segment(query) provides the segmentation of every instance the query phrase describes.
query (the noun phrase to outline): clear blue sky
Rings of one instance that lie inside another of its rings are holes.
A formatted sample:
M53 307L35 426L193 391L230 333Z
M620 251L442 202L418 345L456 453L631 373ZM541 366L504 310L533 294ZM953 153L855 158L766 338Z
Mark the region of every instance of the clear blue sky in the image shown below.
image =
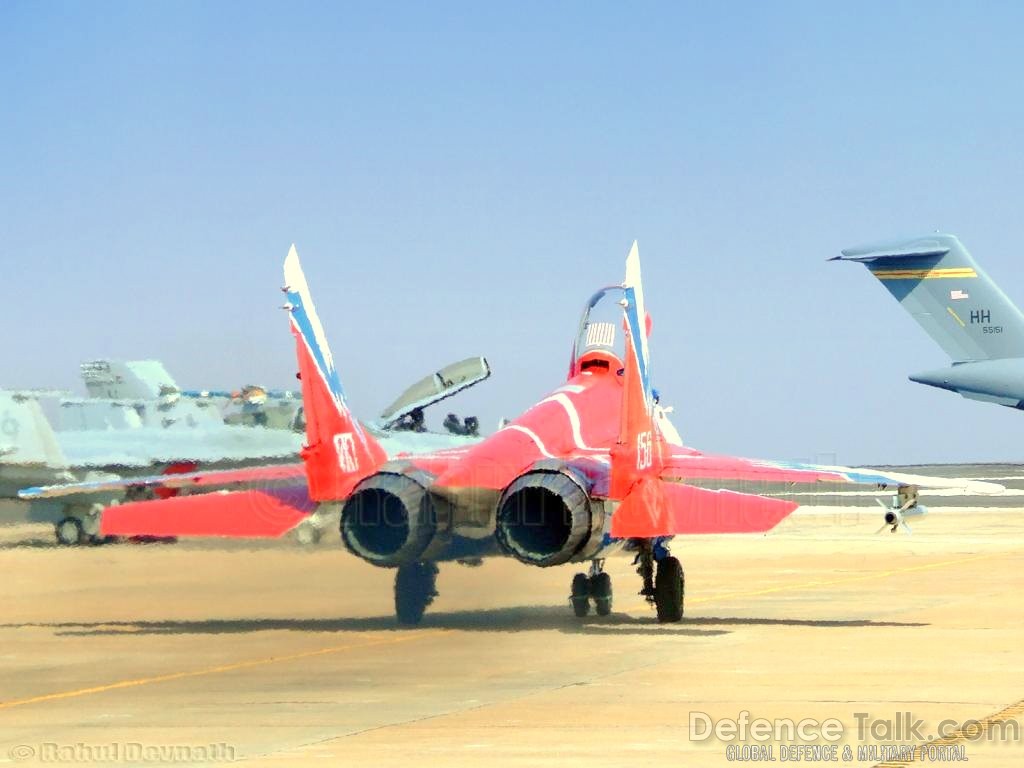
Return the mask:
M452 406L490 423L517 413L561 380L580 305L594 286L619 280L629 243L639 239L647 283L654 376L687 442L707 450L776 458L835 458L843 462L1024 459L1024 414L909 383L906 374L946 364L944 356L860 266L824 262L848 244L939 229L956 233L1009 295L1024 304L1018 245L1024 165L1023 8L1019 3L359 3L47 3L7 0L1 4L0 261L5 286L3 386L77 386L78 361L97 356L162 358L184 387L291 386L295 361L279 295L280 265L290 243L297 243L356 411L372 417L410 380L461 355L487 354L496 376Z

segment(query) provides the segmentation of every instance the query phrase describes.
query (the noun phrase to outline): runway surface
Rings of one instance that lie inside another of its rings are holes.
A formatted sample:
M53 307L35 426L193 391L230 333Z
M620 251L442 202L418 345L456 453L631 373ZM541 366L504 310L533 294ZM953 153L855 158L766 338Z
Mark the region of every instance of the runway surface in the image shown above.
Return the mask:
M617 598L612 617L577 620L566 602L573 568L537 569L498 559L477 568L443 566L438 597L420 628L399 630L391 616L391 572L368 566L343 553L331 536L312 550L281 542L256 547L185 544L58 549L37 529L6 529L0 549L4 578L0 588L0 762L34 765L62 758L97 764L132 764L132 755L184 764L309 765L521 766L726 765L753 754L738 747L771 743L773 762L781 762L781 747L813 743L800 737L778 741L700 739L703 722L734 718L839 720L838 763L873 766L889 755L870 748L927 742L944 720L969 725L944 743L946 757L966 756L972 765L1019 765L1024 759L1020 730L1024 696L1024 628L1019 597L1024 586L1024 511L996 500L974 499L970 506L934 510L908 535L875 534L881 516L862 508L814 508L799 512L768 536L693 538L675 546L688 574L686 617L680 625L660 625L637 593L639 582L627 560L609 561ZM921 720L919 735L877 728L858 738L860 720ZM995 715L1017 727L990 739Z

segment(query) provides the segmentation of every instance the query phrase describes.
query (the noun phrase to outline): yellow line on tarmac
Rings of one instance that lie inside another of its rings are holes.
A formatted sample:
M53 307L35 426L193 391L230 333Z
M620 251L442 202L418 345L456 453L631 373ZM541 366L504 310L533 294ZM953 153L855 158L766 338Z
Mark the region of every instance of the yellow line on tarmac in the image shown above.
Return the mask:
M925 761L925 756L929 747L951 746L966 741L976 741L984 737L997 726L1002 725L1008 721L1019 719L1024 713L1024 699L1008 706L1002 710L977 721L969 721L948 736L927 742L919 746L915 746L911 757L893 760L876 764L873 768L896 768L920 761Z
M249 660L195 670L179 672L121 681L92 687L41 695L22 699L0 702L0 709L7 709L37 703L73 698L115 690L227 672L354 650L409 641L431 635L443 634L450 630L437 629L406 633L374 641L335 646L281 656L276 656Z

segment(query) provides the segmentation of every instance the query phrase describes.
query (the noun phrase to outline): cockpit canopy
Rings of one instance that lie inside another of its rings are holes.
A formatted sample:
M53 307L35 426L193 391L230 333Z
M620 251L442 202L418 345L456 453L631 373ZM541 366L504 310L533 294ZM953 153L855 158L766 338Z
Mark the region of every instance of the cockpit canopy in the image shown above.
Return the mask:
M491 372L487 359L481 357L472 357L449 365L425 377L408 388L381 414L378 424L386 428L404 428L413 431L424 431L422 410L433 404L449 397L489 377ZM472 424L463 424L462 429L472 429Z
M621 302L626 294L621 285L603 287L591 296L584 308L572 349L569 374L569 379L584 371L617 373L622 369L625 352L625 339L623 315Z

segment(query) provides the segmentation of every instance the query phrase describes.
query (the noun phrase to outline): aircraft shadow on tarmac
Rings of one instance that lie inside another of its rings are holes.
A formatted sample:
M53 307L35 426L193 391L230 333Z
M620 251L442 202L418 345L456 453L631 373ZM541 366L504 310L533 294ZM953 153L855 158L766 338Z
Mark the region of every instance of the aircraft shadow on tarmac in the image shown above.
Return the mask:
M704 617L684 618L681 623L660 625L653 615L637 616L617 612L605 617L574 618L565 606L519 606L510 608L432 613L425 616L421 624L414 628L400 628L393 616L341 618L252 618L189 620L62 622L0 625L0 630L32 627L54 629L56 635L73 636L146 635L197 635L240 634L264 631L335 632L408 631L418 629L439 629L463 631L502 632L552 630L573 634L708 636L729 634L728 626L773 625L830 628L861 627L920 627L928 624L879 621L865 619L831 620L731 617L717 618Z
M34 538L10 542L0 543L0 551L5 550L30 549L57 549L62 547L54 541L40 538Z
M691 625L759 625L802 626L826 628L847 627L851 628L864 627L874 627L909 628L931 626L926 622L877 621L868 619L801 619L779 618L729 617L696 617L694 618L684 618L684 622Z

